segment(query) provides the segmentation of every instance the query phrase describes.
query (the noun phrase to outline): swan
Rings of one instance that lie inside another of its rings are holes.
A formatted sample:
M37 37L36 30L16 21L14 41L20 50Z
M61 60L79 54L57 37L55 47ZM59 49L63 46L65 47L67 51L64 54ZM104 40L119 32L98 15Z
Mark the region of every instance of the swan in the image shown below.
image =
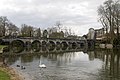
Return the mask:
M41 60L39 66L41 68L46 68L46 65L42 63L41 65Z

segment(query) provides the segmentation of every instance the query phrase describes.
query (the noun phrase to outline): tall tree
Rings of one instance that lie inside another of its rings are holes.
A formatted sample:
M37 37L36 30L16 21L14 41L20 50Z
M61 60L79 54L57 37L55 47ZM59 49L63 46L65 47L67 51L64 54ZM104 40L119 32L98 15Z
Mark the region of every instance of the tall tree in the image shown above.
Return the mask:
M119 37L119 33L120 23L120 0L118 3L117 1L113 7L114 9L114 15L113 18L114 16L115 27L117 31L117 37Z
M38 38L39 37L40 39L41 35L41 29L39 28L36 30L36 34Z
M1 36L5 36L6 30L7 24L8 26L9 21L6 16L0 16L0 30Z
M120 23L119 25L120 21L120 5L119 1L108 0L106 1L105 1L103 5L100 5L99 9L98 7L98 11L99 19L103 26L106 31L107 34L110 33L111 39L112 42L113 40L115 36L114 37L115 33L115 29L117 29L117 35L119 35L119 31Z
M57 20L56 25L58 29L58 32L62 31L61 30L61 25L62 25L60 21L58 21Z
M43 37L46 38L47 38L48 34L48 32L49 31L45 30L43 32Z
M21 36L26 37L33 37L34 33L34 28L31 26L24 24L22 24L21 32Z
M8 24L7 32L9 36L14 36L14 34L17 34L19 30L19 29L15 24L11 23Z

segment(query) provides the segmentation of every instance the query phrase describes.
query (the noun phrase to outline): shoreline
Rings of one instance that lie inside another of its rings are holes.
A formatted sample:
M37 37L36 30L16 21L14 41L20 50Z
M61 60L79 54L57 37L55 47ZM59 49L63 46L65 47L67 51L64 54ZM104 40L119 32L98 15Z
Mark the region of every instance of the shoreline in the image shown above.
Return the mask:
M10 76L10 80L25 80L25 78L15 69L9 66L1 65L0 68L0 70L5 72Z

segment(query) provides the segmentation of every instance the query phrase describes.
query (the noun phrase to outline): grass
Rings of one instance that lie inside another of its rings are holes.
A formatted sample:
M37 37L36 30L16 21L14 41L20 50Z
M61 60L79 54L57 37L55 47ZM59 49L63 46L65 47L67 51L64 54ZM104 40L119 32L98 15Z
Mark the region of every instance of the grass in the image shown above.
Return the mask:
M1 49L5 47L8 47L4 45L0 45L0 49Z
M23 80L23 78L12 68L8 66L2 65L0 65L0 80Z
M2 65L0 65L0 80L23 80L23 78L12 68L8 66Z
M0 70L0 80L10 80L10 76L5 72Z
M0 53L3 53L3 49L8 46L4 45L0 45Z

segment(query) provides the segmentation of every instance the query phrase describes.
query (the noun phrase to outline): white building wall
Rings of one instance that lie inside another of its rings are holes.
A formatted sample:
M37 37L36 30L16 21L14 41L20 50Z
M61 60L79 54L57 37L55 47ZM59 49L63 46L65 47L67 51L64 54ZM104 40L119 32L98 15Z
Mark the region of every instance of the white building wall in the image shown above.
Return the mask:
M87 39L94 39L95 34L95 30L92 28L90 28L88 34Z

